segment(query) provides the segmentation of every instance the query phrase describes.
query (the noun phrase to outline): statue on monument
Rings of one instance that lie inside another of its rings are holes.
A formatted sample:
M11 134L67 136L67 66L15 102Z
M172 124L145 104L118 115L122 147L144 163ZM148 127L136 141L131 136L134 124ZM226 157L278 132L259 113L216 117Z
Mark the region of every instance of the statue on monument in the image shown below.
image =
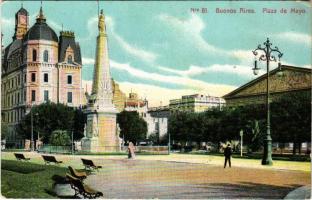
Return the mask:
M103 14L103 10L101 10L101 13L99 17L99 21L98 25L99 31L100 33L104 33L105 31L105 18Z

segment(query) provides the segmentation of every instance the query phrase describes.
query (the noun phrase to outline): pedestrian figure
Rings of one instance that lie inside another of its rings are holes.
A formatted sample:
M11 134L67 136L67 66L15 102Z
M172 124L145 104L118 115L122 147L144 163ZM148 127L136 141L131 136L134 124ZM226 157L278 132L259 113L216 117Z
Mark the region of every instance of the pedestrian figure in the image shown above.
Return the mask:
M232 150L230 144L228 144L224 151L225 160L224 164L224 168L226 168L227 160L229 163L229 167L231 167L231 158Z
M131 159L131 158L134 159L135 157L135 152L134 154L135 148L135 147L133 143L131 142L129 142L128 149L128 158Z

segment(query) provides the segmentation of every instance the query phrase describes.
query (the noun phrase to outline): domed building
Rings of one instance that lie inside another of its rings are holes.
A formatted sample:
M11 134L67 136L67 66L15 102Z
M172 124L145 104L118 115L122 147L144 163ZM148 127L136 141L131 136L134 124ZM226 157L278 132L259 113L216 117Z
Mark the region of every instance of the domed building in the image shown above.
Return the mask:
M16 133L16 126L33 105L38 105L48 101L66 104L73 107L78 107L82 105L83 99L83 94L81 84L81 71L82 67L80 47L75 40L74 32L66 31L61 31L59 36L48 24L41 7L38 15L35 24L29 28L29 15L26 9L22 7L15 15L15 31L12 42L4 49L2 59L2 80L1 107L2 123L7 124L10 133L6 139L6 144L10 143L14 146L19 146L23 145L23 141L19 139Z

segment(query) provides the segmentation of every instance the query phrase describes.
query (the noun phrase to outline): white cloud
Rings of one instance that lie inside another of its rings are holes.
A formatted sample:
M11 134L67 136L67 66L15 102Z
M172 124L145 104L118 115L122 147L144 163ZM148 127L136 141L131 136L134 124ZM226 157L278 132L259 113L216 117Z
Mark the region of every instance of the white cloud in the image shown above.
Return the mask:
M10 18L8 19L4 17L1 17L1 25L3 28L4 26L6 30L8 27L13 27L15 24L14 18Z
M163 83L168 83L183 86L189 89L198 90L208 90L212 93L210 94L217 95L221 93L219 92L225 91L229 91L233 89L234 87L229 85L208 83L200 80L197 80L186 77L173 76L147 72L136 68L127 63L123 64L122 63L118 63L112 60L110 60L110 66L115 69L125 71L132 75L133 76L143 79L147 80L151 80Z
M62 26L62 25L59 24L52 20L50 20L46 22L51 26L51 28L58 32L62 30ZM66 29L64 26L63 29L65 29L66 31Z
M176 17L165 14L158 15L160 20L170 25L170 28L175 30L178 34L181 34L191 38L192 43L202 50L206 51L208 53L224 53L224 50L221 49L214 46L210 44L202 37L201 33L204 28L205 28L205 24L202 19L198 16L194 14L188 19L186 20L182 20Z
M309 46L311 45L312 37L310 35L302 33L294 32L282 32L284 33L280 33L276 34L276 38L277 37L284 40L293 42L298 43L304 44Z
M253 63L254 55L252 52L252 50L231 50L226 52L228 56L230 56L240 61L240 63L245 65L249 65Z
M131 44L128 42L117 33L115 31L114 26L115 24L113 18L112 18L109 16L106 17L107 20L106 20L110 26L112 33L112 35L126 52L148 63L152 63L156 60L157 56L157 54L153 52L145 50L142 48L138 47L135 45Z
M154 62L157 56L156 54L142 49L137 47L133 45L130 45L130 43L126 42L124 39L114 32L113 36L125 51L131 55L132 55L146 62L150 63Z
M311 65L304 65L301 67L311 69L312 67Z
M96 61L92 58L82 57L82 64L85 65L93 65L95 62Z
M176 17L164 14L157 16L160 20L170 25L170 28L175 30L177 34L186 36L193 39L190 40L192 43L194 45L202 51L208 54L213 54L225 56L232 57L236 59L242 63L249 63L253 59L253 55L251 50L243 50L239 49L235 50L226 50L215 46L206 41L201 34L205 27L205 23L198 15L192 14L190 18L186 20L182 20Z
M90 20L87 21L87 25L88 31L89 33L93 33L97 31L94 31L96 27L97 30L98 24L98 16L96 15L94 16L88 19Z
M159 67L159 69L186 77L196 76L197 75L211 73L224 73L233 74L246 77L253 77L252 68L251 66L237 65L231 65L227 64L223 65L217 64L213 64L213 65L205 67L191 65L188 70L181 70L173 69L165 67ZM260 75L266 72L264 70L260 70L259 75Z
M109 16L105 16L105 21L107 29L109 28L112 34L108 37L114 37L116 40L120 45L127 53L140 59L148 63L153 63L157 57L157 54L153 52L148 51L129 43L116 32L114 28L115 24L113 18ZM95 27L97 31L98 24L98 16L94 16L90 18L89 19L87 23L88 35L86 38L80 38L79 40L83 41L88 40L92 40L96 37L97 33L95 30Z

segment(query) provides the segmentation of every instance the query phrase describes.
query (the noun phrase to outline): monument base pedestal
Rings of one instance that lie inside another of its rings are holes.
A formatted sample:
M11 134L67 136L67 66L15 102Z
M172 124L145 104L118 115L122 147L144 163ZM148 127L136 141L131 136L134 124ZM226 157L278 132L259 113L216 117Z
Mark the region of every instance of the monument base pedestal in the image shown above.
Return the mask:
M90 138L84 137L86 138L82 138L81 143L81 151L90 153L105 152L119 152L121 151L121 147L119 146L103 146L99 145L99 138L97 137Z
M81 150L84 152L98 152L98 138L90 138L84 137L83 139L82 137L81 144Z

